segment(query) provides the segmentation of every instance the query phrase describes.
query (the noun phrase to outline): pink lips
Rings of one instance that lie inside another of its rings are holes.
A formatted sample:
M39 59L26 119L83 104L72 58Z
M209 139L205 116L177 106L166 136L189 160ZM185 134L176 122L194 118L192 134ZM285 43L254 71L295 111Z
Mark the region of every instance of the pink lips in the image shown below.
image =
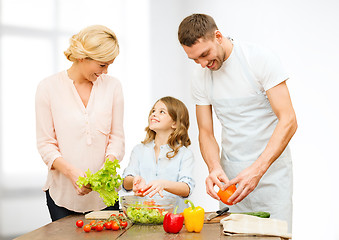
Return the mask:
M152 117L151 122L159 122L159 120L153 118Z

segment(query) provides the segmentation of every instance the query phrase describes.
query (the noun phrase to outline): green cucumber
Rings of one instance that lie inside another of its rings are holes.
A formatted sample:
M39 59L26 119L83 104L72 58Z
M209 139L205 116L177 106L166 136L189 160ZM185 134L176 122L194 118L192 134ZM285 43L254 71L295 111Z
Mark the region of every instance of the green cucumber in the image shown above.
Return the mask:
M270 213L268 212L264 212L258 211L260 212L244 212L232 213L235 214L243 214L255 216L262 218L268 218L270 217Z

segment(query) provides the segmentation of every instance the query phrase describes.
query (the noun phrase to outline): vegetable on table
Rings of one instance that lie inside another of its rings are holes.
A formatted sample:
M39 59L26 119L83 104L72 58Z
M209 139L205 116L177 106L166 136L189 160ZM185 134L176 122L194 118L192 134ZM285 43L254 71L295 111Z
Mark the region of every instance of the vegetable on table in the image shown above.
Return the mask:
M190 203L191 207L184 209L184 213L183 211L184 216L184 220L185 226L188 232L199 232L202 230L204 222L204 214L205 212L203 208L199 206L197 207L195 207L191 200L185 200L185 204Z
M112 229L112 223L114 222L110 221L107 221L109 222L105 222L104 225L105 229L110 230Z
M91 226L88 224L86 224L83 229L85 232L90 232L91 230Z
M80 228L82 228L83 224L84 224L82 220L78 220L76 223L76 226Z
M111 161L107 158L102 169L93 174L92 174L90 170L86 171L86 177L79 177L77 184L80 188L89 184L92 190L97 191L100 195L104 202L108 206L113 206L118 199L118 193L116 190L122 183L122 178L117 172L117 168L120 168L120 166L117 159Z
M112 224L112 225L111 229L115 231L119 230L120 228L117 222L113 221Z
M168 233L178 233L182 229L184 220L184 216L180 214L176 214L178 207L177 205L173 213L167 213L164 218L163 225L164 230Z
M90 232L91 230L95 230L98 232L105 230L103 229L109 230L113 230L115 231L126 228L128 225L127 219L125 215L119 214L119 216L117 216L114 214L112 214L108 219L104 220L97 220L99 221L93 220L83 226L83 230L86 232ZM76 224L80 221L83 222L82 220L78 220Z
M120 219L120 224L121 228L126 228L128 225L127 221L121 221Z
M102 224L98 224L96 227L96 231L102 231L104 229L104 225Z
M233 205L233 203L230 203L226 201L233 195L233 194L236 190L236 186L234 184L230 186L225 190L223 192L220 188L217 194L222 202L225 204L229 205Z

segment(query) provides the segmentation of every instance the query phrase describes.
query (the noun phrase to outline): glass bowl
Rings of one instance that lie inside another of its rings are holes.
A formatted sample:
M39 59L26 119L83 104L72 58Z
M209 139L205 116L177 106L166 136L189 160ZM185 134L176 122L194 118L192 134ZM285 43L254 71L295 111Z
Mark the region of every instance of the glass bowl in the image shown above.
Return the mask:
M151 198L147 196L143 197L136 196L132 195L122 196L120 199L122 209L125 214L133 223L138 224L146 224L151 225L162 224L164 219L165 214L169 212L173 212L176 202L176 197L165 196L162 198L159 196L154 196Z

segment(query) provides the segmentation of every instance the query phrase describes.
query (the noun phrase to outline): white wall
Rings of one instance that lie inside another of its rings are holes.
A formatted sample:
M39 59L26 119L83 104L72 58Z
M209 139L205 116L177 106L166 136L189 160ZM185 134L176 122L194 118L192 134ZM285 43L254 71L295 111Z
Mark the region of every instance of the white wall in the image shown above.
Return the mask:
M336 217L339 213L338 201L339 197L337 189L339 160L336 149L339 145L339 118L338 107L339 101L337 91L339 86L338 71L339 55L338 2L334 0L315 1L293 0L278 1L272 0L243 1L229 0L204 1L200 0L151 0L147 1L113 1L122 3L109 5L112 9L118 7L122 9L121 24L117 26L121 44L121 55L117 66L110 70L111 75L117 75L123 83L126 106L125 122L126 136L126 156L122 164L122 168L127 165L131 148L143 139L148 111L156 99L166 95L171 95L182 99L190 109L191 124L190 135L196 158L195 173L197 184L192 200L209 211L217 209L218 203L205 194L204 180L208 172L199 152L194 108L189 95L189 79L194 63L188 60L177 40L177 28L182 19L192 13L198 12L210 14L214 17L222 33L244 41L251 41L271 48L278 54L291 76L288 85L298 119L299 129L291 142L292 154L294 162L294 210L293 239L339 239L338 222ZM8 214L8 207L25 219L29 213L24 209L16 209L0 199L2 216L0 224L0 235L12 235L16 233L8 230L12 215ZM46 62L33 63L24 58L14 63L17 69L32 69L36 70L53 68ZM49 221L43 196L35 201L37 210L43 209L43 215L30 220L40 226ZM86 23L106 22L102 15L87 15ZM220 138L218 122L216 121L216 135ZM80 23L74 23L73 29L80 28ZM27 112L27 117L34 117L34 112ZM75 5L75 0L62 3ZM5 179L5 181L15 183L15 179ZM85 14L76 13L77 19ZM35 135L26 137L34 141ZM2 78L2 82L12 80ZM26 197L18 196L18 201ZM69 24L75 21L70 18ZM41 166L41 172L46 170ZM5 106L1 107L2 114ZM32 161L29 157L26 161Z

